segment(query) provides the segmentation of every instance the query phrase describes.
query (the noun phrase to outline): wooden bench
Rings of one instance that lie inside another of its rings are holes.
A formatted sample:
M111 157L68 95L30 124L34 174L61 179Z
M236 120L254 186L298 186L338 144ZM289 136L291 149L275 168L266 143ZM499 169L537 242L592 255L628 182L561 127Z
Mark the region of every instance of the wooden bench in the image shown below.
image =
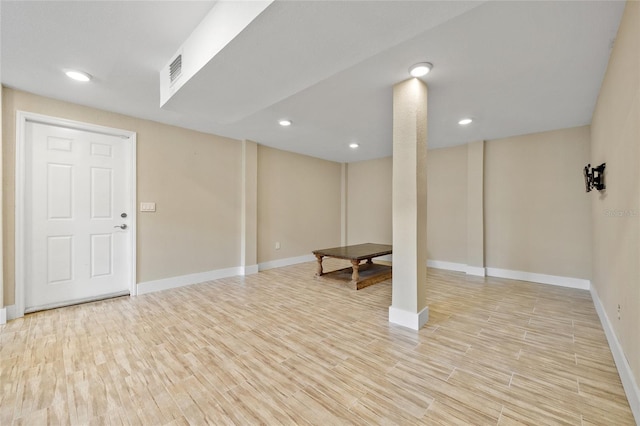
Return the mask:
M374 264L372 258L392 254L392 245L366 243L356 245L337 247L312 251L317 260L317 268L316 277L322 277L333 278L342 281L348 281L352 288L357 290L388 279L392 277L392 269L390 265ZM334 271L324 272L322 263L324 257L329 257L348 260L352 263L352 267L345 268ZM366 259L366 264L359 264Z

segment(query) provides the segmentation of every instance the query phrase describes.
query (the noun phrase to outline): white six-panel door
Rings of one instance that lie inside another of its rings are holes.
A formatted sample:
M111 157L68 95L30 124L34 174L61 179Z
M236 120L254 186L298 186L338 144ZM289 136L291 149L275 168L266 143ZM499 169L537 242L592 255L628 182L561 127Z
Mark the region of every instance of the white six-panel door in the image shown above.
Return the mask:
M119 137L37 123L27 122L25 132L25 226L24 230L25 254L25 312L109 296L129 293L130 271L128 246L132 211L128 211L131 192L127 179L130 159L123 140Z

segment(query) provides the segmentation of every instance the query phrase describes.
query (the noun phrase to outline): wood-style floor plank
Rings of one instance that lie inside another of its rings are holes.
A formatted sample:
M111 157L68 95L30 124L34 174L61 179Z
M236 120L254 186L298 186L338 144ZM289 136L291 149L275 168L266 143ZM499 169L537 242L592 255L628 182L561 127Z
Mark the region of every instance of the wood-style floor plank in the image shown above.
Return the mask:
M503 279L470 277L463 274L429 269L427 294L430 316L428 324L417 332L387 323L392 285L387 281L356 291L338 282L314 279L315 263L307 263L242 277L229 278L136 297L119 298L31 314L0 327L0 425L78 424L114 425L261 424L307 425L418 424L441 425L631 425L635 423L589 292ZM346 266L342 261L327 259L327 268L335 269Z

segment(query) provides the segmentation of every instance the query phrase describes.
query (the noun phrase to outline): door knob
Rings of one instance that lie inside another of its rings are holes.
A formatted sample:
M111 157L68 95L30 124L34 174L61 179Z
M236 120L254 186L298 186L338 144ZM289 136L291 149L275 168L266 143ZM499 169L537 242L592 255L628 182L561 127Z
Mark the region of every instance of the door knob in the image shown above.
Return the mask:
M113 227L115 228L119 228L125 230L123 229L127 229L127 225L125 224L121 224L123 225L117 225Z

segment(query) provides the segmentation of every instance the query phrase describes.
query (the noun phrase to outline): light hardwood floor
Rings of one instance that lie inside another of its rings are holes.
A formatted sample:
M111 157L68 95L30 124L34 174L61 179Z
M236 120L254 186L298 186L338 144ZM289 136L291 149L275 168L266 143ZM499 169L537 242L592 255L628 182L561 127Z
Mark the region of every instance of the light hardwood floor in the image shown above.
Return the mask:
M349 424L512 425L516 424L633 425L634 421L589 292L494 278L482 279L430 268L428 293L430 322L417 333L388 323L391 288L389 280L356 292L338 283L314 279L315 263L307 263L248 276L220 280L132 298L125 297L32 314L4 325L0 331L0 425L89 424L293 424L336 425ZM326 267L338 267L342 262L330 260Z

